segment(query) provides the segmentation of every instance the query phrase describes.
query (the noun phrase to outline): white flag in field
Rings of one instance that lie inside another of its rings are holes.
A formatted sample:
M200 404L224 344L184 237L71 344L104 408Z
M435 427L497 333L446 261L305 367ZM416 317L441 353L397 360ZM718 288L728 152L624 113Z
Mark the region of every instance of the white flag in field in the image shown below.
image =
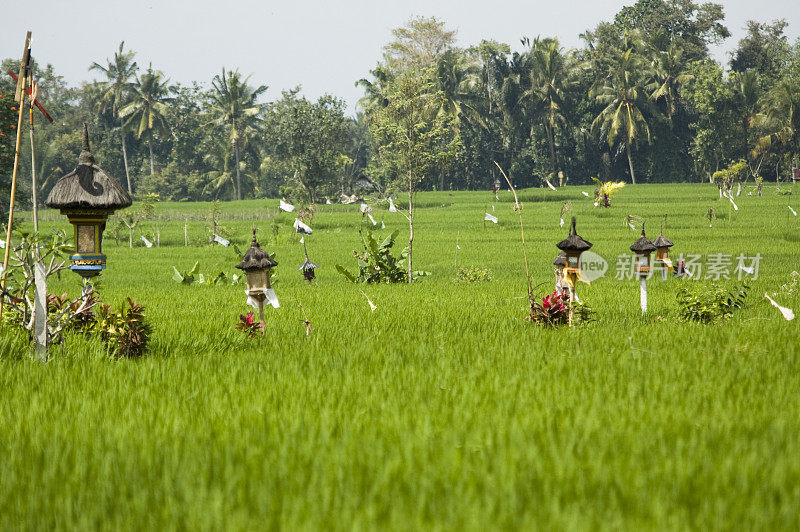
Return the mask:
M387 227L385 225L382 219L381 224L381 228L384 229Z
M147 239L146 239L144 235L143 236L142 234L141 239L147 248L151 248L153 244Z
M397 212L397 209L394 203L393 202L392 198L389 198L389 212Z
M214 234L214 238L213 240L218 243L225 247L227 247L230 245L230 241L216 234Z
M490 221L496 224L498 223L498 218L488 213L485 213L485 217L484 220L486 221Z
M263 289L261 292L269 304L274 308L279 308L280 304L276 295L273 289L269 288L270 289ZM253 295L247 290L244 291L247 296L247 304L251 306L257 310L259 309L259 301L253 297Z
M269 288L270 289L266 289L265 294L268 301L273 307L274 308L279 308L280 304L276 295L273 289Z
M792 213L795 216L797 216L797 214L794 209L790 206L788 206L788 208Z
M765 292L765 296L769 301L770 303L778 309L786 320L790 321L794 319L794 313L791 309L783 307L778 304Z
M297 233L312 235L312 229L307 225L302 222L296 218L293 226L296 230Z
M378 308L363 291L361 291L362 295L366 298L372 312L373 312Z
M371 222L373 226L377 225L377 223L374 219L371 214L368 213L367 215Z
M734 211L738 211L738 207L734 201L733 198L732 194L727 194L726 192L725 197L727 197L728 198L734 209Z
M585 196L585 197L589 197L589 193L585 192L586 191L581 191L581 194Z
M281 198L279 206L281 210L288 212L293 212L295 208L294 206L286 202L282 199Z

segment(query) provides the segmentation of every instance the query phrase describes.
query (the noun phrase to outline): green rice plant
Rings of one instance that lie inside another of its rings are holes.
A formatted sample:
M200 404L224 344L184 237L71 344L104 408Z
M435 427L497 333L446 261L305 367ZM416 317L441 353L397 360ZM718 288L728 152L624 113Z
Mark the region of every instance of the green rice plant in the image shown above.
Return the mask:
M36 530L145 528L155 530L350 529L795 530L800 519L796 488L800 483L800 342L796 320L788 322L759 295L779 291L797 268L798 243L783 240L787 198L770 193L739 197L739 215L710 223L702 216L719 195L713 183L697 184L641 184L623 189L614 199L614 209L594 209L589 186L566 186L555 192L539 188L520 191L532 286L554 283L552 263L567 229L558 225L563 202L570 201L582 234L609 264L607 275L577 289L582 300L590 302L596 321L583 327L538 327L519 319L530 312L513 195L504 189L496 202L491 192L420 192L415 217L414 257L432 273L422 284L353 284L329 265L348 264L361 245L359 205L317 205L312 234L304 237L319 268L313 285L291 271L273 286L282 306L265 309L265 334L254 341L235 328L237 315L249 312L242 285L190 289L172 280L173 266L201 263L203 272L232 271L240 259L224 246L185 246L184 224L190 239L206 239L208 202L158 202L155 213L173 217L163 223L160 249L104 241L103 300L117 302L128 296L146 307L150 333L146 357L111 359L100 336L68 331L45 365L30 358L28 336L4 322L0 337L0 529ZM655 228L668 213L672 258L719 253L763 257L744 306L713 326L677 319L677 290L710 282L701 272L691 279L648 280L648 317L641 317L638 281L617 277L617 261L638 235L619 223L620 213L638 216ZM249 242L255 225L285 265L300 266L306 256L288 220L275 240L270 233L278 198L219 203L219 218L240 246ZM492 283L453 283L456 242L459 263L492 270ZM409 228L403 216L373 204L373 213L401 243ZM78 297L83 287L77 275L67 271L48 280L48 291ZM42 210L41 231L73 229L58 211ZM503 222L482 232L482 217L488 201ZM800 288L778 299L786 307L800 309ZM378 308L372 312L361 289Z

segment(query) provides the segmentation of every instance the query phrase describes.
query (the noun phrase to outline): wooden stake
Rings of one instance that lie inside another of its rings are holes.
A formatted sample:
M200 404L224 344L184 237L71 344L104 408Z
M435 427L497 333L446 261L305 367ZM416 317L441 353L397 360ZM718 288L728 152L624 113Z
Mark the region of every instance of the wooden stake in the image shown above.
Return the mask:
M18 89L19 98L18 105L19 113L15 149L15 155L12 176L12 184L10 194L10 200L9 211L3 267L2 273L0 273L0 287L5 291L6 283L6 275L8 266L10 249L12 244L11 237L15 199L17 175L19 163L23 110L24 106L25 92L28 76L23 70L26 66L27 60L29 56L29 47L31 32L27 32L25 50L23 54L23 62ZM4 304L4 297L0 297L0 330L2 327L2 315Z

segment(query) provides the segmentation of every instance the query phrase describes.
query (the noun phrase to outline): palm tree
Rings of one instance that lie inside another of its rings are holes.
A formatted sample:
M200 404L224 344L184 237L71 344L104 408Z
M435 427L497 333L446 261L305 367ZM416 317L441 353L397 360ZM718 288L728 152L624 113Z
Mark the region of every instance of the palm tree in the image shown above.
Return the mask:
M562 112L566 91L572 80L573 66L569 64L557 39L542 39L536 38L533 42L530 53L531 63L531 86L522 96L533 103L535 115L540 115L549 143L552 172L551 176L558 172L555 153L555 129L560 125L565 125L566 121Z
M365 94L358 102L362 109L367 110L376 107L385 107L388 103L385 93L386 88L393 79L394 76L388 68L380 64L373 70L369 70L374 78L374 81L364 78L357 80L355 85L364 87Z
M685 71L684 53L682 48L677 43L673 42L663 49L653 46L650 51L653 58L649 67L650 82L645 86L654 102L663 99L666 107L667 116L671 118L675 114L680 97L680 87L693 79L693 76Z
M493 59L491 73L494 79L492 84L496 87L496 108L501 118L500 128L504 153L504 166L509 167L518 150L520 144L526 135L528 120L528 111L525 105L523 96L529 87L530 79L530 63L528 55L515 52L508 60L503 56L498 56Z
M167 97L171 90L168 84L169 80L165 78L163 72L154 70L150 64L146 73L140 77L136 77L136 82L133 86L132 101L119 110L119 116L123 118L127 117L123 127L133 127L137 139L147 138L149 148L151 176L154 174L153 138L155 134L163 134L169 131L166 116L168 108L167 103L171 102L173 98Z
M107 59L107 66L103 66L94 61L89 68L90 71L95 70L103 73L108 80L100 83L103 91L101 101L106 111L110 108L113 118L119 121L121 140L128 192L132 194L132 190L127 157L126 140L125 132L119 112L120 108L128 103L128 99L134 88L131 80L138 69L138 65L134 60L135 52L131 51L123 52L124 41L121 41L118 51L114 55L113 61Z
M212 89L209 93L209 105L205 116L210 119L204 126L230 127L229 137L234 151L236 178L236 195L238 200L242 200L241 187L240 164L240 148L242 144L242 139L246 140L251 133L258 130L262 105L257 103L258 97L268 89L264 84L254 88L247 84L249 77L242 79L238 71L227 71L223 68L221 75L215 76L212 82Z
M618 60L601 86L592 89L590 95L605 107L592 123L592 131L600 130L611 148L621 134L629 164L632 184L636 184L631 152L631 144L637 142L643 134L650 143L650 130L643 110L649 110L650 104L642 83L642 71L640 58L632 53L632 49L628 49Z
M754 118L757 114L762 95L757 71L753 70L749 70L741 73L732 73L732 77L734 81L734 95L740 115L743 136L742 140L745 157L748 155L750 142L750 131Z
M467 56L456 49L448 49L439 57L435 74L435 86L440 96L435 111L440 117L451 117L456 136L461 134L462 126L473 127L480 126L487 127L477 108L480 99L478 93L480 69L476 62L468 60ZM441 168L439 179L439 191L444 189L445 169Z
M476 109L477 99L476 89L478 85L479 68L477 64L469 62L463 54L453 49L449 49L440 56L437 66L436 75L436 84L441 96L440 102L437 113L441 115L448 115L452 117L457 131L464 125L483 124L480 114Z
M753 153L757 154L766 152L776 145L784 145L793 159L800 154L800 86L790 78L787 77L778 82L767 94L762 103L762 112L757 115L755 119L756 123L772 133L759 138Z

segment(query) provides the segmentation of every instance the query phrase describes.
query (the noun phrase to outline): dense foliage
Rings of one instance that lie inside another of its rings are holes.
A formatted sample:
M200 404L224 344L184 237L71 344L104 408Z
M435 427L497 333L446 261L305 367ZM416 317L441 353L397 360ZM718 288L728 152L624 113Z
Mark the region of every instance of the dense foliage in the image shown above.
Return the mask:
M79 125L90 121L93 147L107 172L127 181L132 192L157 192L163 201L276 197L281 186L290 186L312 203L353 193L357 183L374 182L383 190L404 191L402 153L394 149L403 134L418 132L425 140L406 162L418 162L414 184L421 189L487 189L497 176L493 160L501 163L517 186L588 183L593 176L606 181L647 182L704 180L736 160L746 162L746 179L784 178L800 160L800 42L789 41L786 21L750 22L726 66L709 57L709 47L729 38L722 5L684 0L640 0L581 35L584 47L566 50L555 36L523 37L515 51L508 44L485 40L466 47L456 46L456 32L434 18L415 18L396 30L374 69L358 82L365 95L348 117L345 102L327 94L314 101L301 97L299 87L264 102L267 86L254 86L237 70L224 69L208 83L172 84L166 72L136 63L136 54L121 44L112 57L89 66L94 79L77 87L69 87L50 65L37 67L41 99L58 121L39 129L37 160L45 195L56 178L73 168L79 145ZM406 127L396 96L407 102L412 89L426 116L417 130ZM0 170L7 173L7 137L0 138ZM0 121L8 122L8 104L4 95ZM0 80L2 95L12 88L11 79ZM3 61L3 71L15 65L11 59Z
M351 282L358 283L400 283L408 281L408 275L403 266L409 250L404 249L398 257L392 256L392 249L400 230L395 231L380 242L373 235L372 231L368 230L365 237L362 232L363 252L352 251L357 261L358 271L354 274L337 263L336 269Z
M742 308L747 296L749 288L747 281L743 281L732 287L728 287L718 283L708 286L702 285L690 287L683 287L677 292L678 316L685 321L694 321L704 323L712 323L730 318L736 310Z

